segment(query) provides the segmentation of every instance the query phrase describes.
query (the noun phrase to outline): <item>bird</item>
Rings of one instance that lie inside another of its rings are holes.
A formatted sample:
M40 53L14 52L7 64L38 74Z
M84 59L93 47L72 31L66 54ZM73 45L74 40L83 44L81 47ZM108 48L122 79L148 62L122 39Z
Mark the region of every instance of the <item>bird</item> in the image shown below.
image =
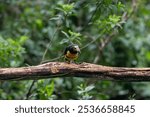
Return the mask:
M79 46L76 44L73 44L69 45L69 46L65 48L64 55L65 60L69 63L75 62L77 59L79 55L79 53L81 53Z

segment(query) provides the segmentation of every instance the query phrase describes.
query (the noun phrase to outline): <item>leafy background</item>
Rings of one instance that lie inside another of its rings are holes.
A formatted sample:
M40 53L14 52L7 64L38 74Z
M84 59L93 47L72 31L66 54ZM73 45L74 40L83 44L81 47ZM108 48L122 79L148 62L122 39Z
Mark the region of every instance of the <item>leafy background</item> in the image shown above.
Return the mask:
M150 67L150 19L150 4L149 0L71 0L34 0L30 1L24 0L0 0L0 67L16 67L37 65L42 63L44 61L63 61L62 57L61 57L65 47L72 42L78 44L80 47L82 52L77 62L87 62L104 65L123 67ZM71 77L69 78L57 77L59 78L39 80L35 82L30 92L30 96L27 98L27 94L33 81L0 81L0 99L73 99L150 99L150 82L128 82L106 81L98 81L95 79L87 79Z

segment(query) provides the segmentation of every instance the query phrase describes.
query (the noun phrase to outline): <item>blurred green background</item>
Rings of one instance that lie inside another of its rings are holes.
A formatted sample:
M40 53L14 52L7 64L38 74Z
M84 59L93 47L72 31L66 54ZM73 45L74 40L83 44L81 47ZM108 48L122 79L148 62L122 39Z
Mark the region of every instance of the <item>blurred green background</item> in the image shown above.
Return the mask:
M63 61L62 57L61 57L65 47L71 43L75 43L79 45L82 52L77 62L88 62L102 65L124 67L149 67L150 65L150 4L149 0L75 0L0 0L0 67L17 67L37 65L44 61ZM39 80L35 83L30 93L29 99L103 99L150 99L150 82L128 82L106 81L100 81L96 79L90 79L70 77L71 78L57 77L59 78ZM27 94L32 83L32 79L28 81L0 81L0 99L27 99L26 93Z

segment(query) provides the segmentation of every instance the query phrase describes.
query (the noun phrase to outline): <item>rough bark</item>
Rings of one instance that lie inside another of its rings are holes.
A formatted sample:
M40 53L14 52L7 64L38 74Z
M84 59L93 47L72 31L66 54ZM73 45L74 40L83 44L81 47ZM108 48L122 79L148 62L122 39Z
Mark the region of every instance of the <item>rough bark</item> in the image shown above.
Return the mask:
M92 78L97 78L100 80L107 80L126 81L150 81L150 68L133 68L115 67L111 67L93 64L88 63L74 64L70 64L62 62L50 62L48 63L42 64L40 65L27 67L13 68L0 68L0 80L27 80L31 79L31 80L48 78L52 78L59 77L63 78L66 77L70 77L75 76L73 77Z

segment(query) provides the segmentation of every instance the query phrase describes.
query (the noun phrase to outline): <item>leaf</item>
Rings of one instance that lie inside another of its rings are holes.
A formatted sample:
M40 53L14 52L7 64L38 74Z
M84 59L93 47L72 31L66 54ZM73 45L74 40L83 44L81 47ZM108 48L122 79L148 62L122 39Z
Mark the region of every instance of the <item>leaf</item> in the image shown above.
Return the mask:
M54 82L53 79L49 85L46 85L46 92L49 98L51 96L54 90Z
M149 62L150 60L150 52L146 52L146 58Z
M61 44L68 43L70 41L67 39L62 39L59 43Z
M35 22L37 26L37 27L41 29L43 27L43 23L41 19L36 19Z
M89 85L91 86L87 86L85 89L86 92L88 92L95 88L95 86L93 85Z
M68 14L71 13L74 7L74 3L70 3L72 4L59 4L59 8L58 6L56 9L64 12L64 14Z
M68 34L66 32L62 31L61 32L69 39L70 38Z
M25 41L30 37L26 36L21 36L19 42L21 45L25 43Z
M79 33L73 32L70 30L68 31L70 35L76 37L80 37L82 35Z

